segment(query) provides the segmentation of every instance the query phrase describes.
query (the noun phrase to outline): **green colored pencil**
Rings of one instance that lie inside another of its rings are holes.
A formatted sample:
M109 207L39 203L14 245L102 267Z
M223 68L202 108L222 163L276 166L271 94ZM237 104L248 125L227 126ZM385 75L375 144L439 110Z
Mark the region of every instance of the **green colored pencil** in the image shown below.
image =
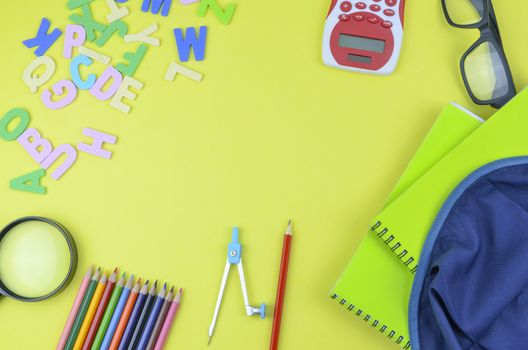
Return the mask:
M107 307L100 325L91 348L91 350L99 350L99 349L104 338L105 334L110 322L116 306L124 286L125 278L125 273L123 273L121 277L117 283L115 288L109 301Z
M72 350L77 337L91 301L99 280L100 274L100 268L98 268L91 279L78 311L77 315L73 324L64 349L67 350Z

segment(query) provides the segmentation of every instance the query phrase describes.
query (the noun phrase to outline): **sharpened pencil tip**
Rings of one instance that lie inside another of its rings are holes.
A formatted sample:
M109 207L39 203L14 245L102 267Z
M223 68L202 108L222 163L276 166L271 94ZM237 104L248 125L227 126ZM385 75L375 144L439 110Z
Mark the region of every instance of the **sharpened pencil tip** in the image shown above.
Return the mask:
M170 293L173 293L174 291L174 286L172 286L171 290L170 288Z
M210 345L212 337L213 336L209 336L208 343L207 345Z
M285 234L290 235L292 235L292 220L290 219L288 223L287 229L285 233Z
M113 271L113 273L116 273L117 275L118 267L115 267Z

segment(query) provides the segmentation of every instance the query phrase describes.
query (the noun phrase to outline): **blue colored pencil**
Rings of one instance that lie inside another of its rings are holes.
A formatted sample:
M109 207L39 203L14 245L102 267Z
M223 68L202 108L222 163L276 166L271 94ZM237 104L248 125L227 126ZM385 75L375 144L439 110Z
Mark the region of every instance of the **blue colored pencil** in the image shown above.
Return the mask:
M118 350L127 350L129 344L131 340L137 323L147 297L149 281L147 280L144 285L140 291L137 299L124 332L121 341L119 345Z
M122 291L119 299L107 329L99 350L108 350L116 328L121 316L127 300L132 288L134 281L134 275L131 276Z
M142 331L146 322L155 300L156 295L157 281L156 281L151 288L149 292L146 300L135 328L133 334L133 335L128 347L128 350L137 350L137 345L140 339Z
M152 332L161 309L164 302L166 291L166 284L160 289L160 290L148 318L143 331L140 338L137 349L140 350L145 350L149 341Z

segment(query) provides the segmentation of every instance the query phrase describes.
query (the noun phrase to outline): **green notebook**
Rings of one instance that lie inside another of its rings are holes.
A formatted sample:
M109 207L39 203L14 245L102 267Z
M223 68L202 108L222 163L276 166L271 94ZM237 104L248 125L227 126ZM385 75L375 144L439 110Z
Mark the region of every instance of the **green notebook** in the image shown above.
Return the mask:
M414 273L416 269L419 256L428 232L436 216L442 205L454 188L467 176L480 167L495 160L518 156L524 156L528 154L528 89L521 92L483 125L475 131L444 157L380 213L376 218L371 230L371 235L379 238L386 245L387 251L391 251Z
M412 275L408 273L402 265L397 262L381 240L367 234L345 270L331 292L331 297L339 302L348 311L361 318L405 348L409 347L407 316L408 297L412 283ZM389 197L387 205L393 201L424 173L453 148L476 129L484 121L455 104L445 107L423 142Z

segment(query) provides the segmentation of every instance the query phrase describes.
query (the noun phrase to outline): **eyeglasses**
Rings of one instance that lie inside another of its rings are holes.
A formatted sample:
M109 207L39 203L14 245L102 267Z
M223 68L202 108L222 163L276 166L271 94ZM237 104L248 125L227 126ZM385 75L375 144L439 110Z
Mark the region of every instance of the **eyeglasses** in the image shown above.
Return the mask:
M465 53L462 57L460 63L461 74L466 88L473 101L477 104L484 105L488 104L496 108L500 108L515 96L516 92L511 72L504 50L491 0L441 0L445 16L449 24L457 28L472 29L478 28L480 32L480 37Z

